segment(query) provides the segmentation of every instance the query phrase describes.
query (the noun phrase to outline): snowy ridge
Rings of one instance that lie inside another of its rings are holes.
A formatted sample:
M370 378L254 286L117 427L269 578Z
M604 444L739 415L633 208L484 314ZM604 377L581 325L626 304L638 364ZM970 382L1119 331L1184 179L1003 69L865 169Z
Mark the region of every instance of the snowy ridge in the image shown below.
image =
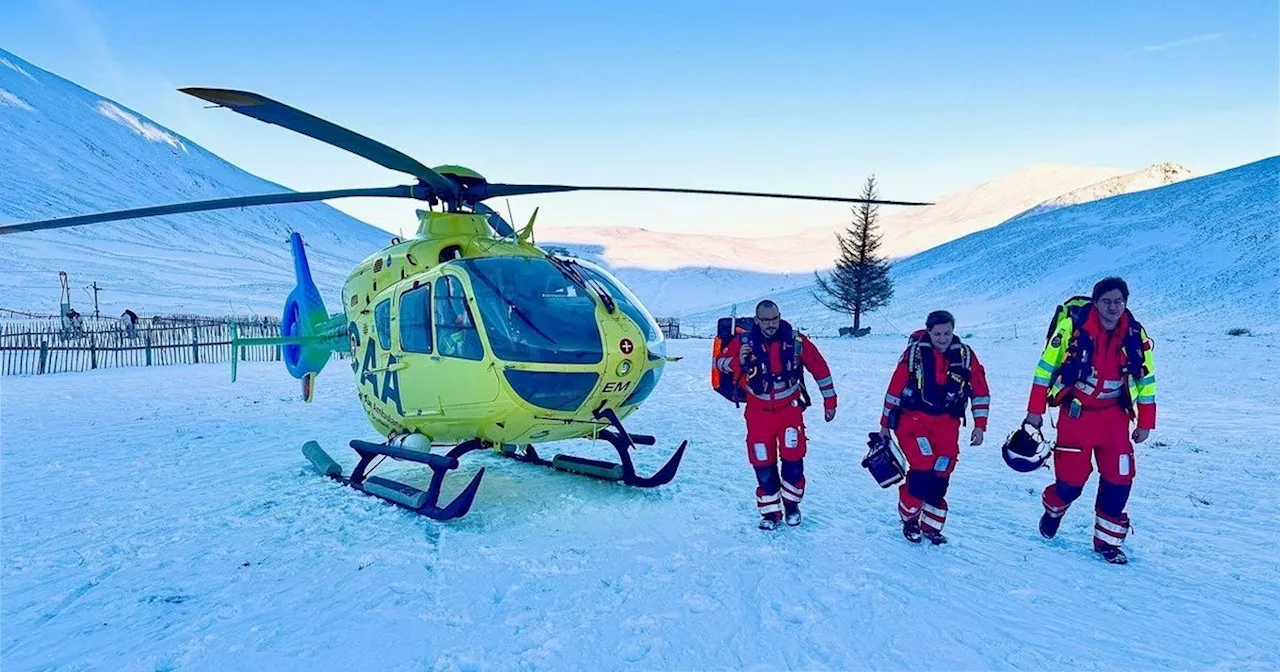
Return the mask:
M812 283L812 271L830 267L835 253L835 233L848 222L835 226L813 227L785 237L757 238L664 233L633 228L547 228L540 237L565 247L589 247L660 314L687 315L713 303L738 302L763 293L777 293ZM1190 170L1167 162L1134 173L1111 168L1036 165L938 198L933 206L914 208L882 207L880 222L884 253L893 258L906 256L997 225L1022 213L1056 208L1164 185L1190 176Z
M319 203L180 215L0 237L0 286L5 287L0 307L46 313L58 311L59 289L57 270L67 270L73 290L72 303L83 312L93 304L79 288L95 280L106 289L99 294L103 315L116 316L129 307L143 315L167 312L214 314L276 314L292 285L292 267L286 242L289 231L299 231L306 240L315 278L326 300L336 301L341 283L354 264L383 245L391 235ZM250 175L151 120L0 50L0 175L0 223L185 201L287 191L281 186Z
M1041 334L1055 304L1073 294L1087 294L1095 281L1105 275L1125 276L1134 295L1130 304L1145 323L1169 325L1179 330L1223 331L1234 326L1270 331L1280 328L1276 309L1280 302L1280 190L1277 185L1280 157L1273 157L1227 171L1158 188L1021 217L899 261L893 268L897 294L891 306L864 318L876 333L902 334L915 327L931 309L949 309L957 316L959 331L1009 335L1016 328ZM849 320L818 305L809 286L772 295L793 322L818 334L833 334ZM728 312L728 306L687 317L688 329L704 334L712 332L716 317Z
M1029 167L976 186L942 196L931 206L916 208L881 208L882 253L889 258L902 257L931 248L998 224L1041 203L1103 180L1116 178L1124 174L1120 169L1050 165L1046 164ZM808 231L803 235L810 241L830 240L837 228L827 227ZM814 268L827 268L832 264L828 262ZM810 264L821 262L821 257L815 257Z
M1024 212L1021 216L1027 216L1062 207L1089 202L1123 194L1136 192L1168 185L1194 176L1191 170L1177 163L1166 162L1151 166L1143 170L1110 178L1046 201Z

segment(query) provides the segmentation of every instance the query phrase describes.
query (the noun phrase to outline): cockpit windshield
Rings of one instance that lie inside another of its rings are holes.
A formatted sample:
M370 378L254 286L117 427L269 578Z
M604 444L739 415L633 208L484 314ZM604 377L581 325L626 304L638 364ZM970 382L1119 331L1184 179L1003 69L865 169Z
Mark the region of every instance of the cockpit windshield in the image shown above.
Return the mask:
M665 338L655 319L644 307L640 300L619 281L602 268L584 260L574 260L576 264L584 269L590 277L603 285L611 294L618 307L640 328L645 337L646 345L651 357L666 357L666 345Z
M457 260L453 262L463 267L472 278L472 286L493 354L498 358L509 361L548 363L599 363L603 357L602 343L595 317L596 301L584 290L542 257L493 257Z

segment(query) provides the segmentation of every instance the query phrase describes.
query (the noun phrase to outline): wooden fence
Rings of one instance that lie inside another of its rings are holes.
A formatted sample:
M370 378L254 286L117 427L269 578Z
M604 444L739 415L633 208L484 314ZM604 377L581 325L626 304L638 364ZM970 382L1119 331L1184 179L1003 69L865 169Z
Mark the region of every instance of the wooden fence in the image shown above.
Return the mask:
M83 329L63 329L60 319L16 322L0 322L0 375L23 375L83 371L101 368L182 364L209 362L228 362L231 356L230 321L210 318L157 318L141 319L133 329L118 320L107 318L85 320ZM270 319L234 320L242 337L274 337L280 334L279 321ZM239 346L239 361L280 361L280 347L275 345Z
M680 327L680 319L676 317L657 317L655 320L666 339L677 339L682 337Z

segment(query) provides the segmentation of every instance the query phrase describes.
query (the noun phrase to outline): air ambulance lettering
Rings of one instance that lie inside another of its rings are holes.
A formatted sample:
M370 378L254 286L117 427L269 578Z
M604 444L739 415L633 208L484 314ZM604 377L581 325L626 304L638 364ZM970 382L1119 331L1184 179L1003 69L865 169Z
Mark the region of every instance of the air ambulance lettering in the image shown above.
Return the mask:
M369 372L376 367L376 352L374 339L369 339L365 350L365 354L360 368L359 377L360 385L364 385L366 382L372 386L372 395L378 396L378 383L376 373Z
M383 378L382 391L380 398L384 405L390 401L394 401L398 415L404 415L399 392L399 388L398 371L389 369L384 374ZM389 355L388 360L388 367L390 367L398 361L394 355Z
M631 387L632 383L629 381L614 381L606 384L603 390L604 393L622 393L627 391Z
M398 415L404 415L399 390L399 383L398 372L390 367L398 362L397 356L389 355L386 367L381 368L377 367L377 358L376 339L368 339L359 373L360 385L368 384L371 386L370 395L378 398L384 405L394 401ZM379 372L383 373L381 388L379 388L378 377Z
M349 349L351 357L351 366L354 372L358 372L360 367L359 362L359 353L360 335L358 325L353 321L349 323L348 333L349 339Z

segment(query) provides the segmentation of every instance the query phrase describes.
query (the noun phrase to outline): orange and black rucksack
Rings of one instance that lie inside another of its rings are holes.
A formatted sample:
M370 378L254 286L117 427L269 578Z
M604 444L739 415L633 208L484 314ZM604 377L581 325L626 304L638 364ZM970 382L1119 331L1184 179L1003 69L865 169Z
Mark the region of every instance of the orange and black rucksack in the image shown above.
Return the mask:
M753 325L753 317L727 317L718 319L716 336L713 341L711 364L711 385L714 390L728 400L739 404L747 399L745 392L730 375L723 373L718 366L719 360L726 356L729 347L734 339L749 331Z

